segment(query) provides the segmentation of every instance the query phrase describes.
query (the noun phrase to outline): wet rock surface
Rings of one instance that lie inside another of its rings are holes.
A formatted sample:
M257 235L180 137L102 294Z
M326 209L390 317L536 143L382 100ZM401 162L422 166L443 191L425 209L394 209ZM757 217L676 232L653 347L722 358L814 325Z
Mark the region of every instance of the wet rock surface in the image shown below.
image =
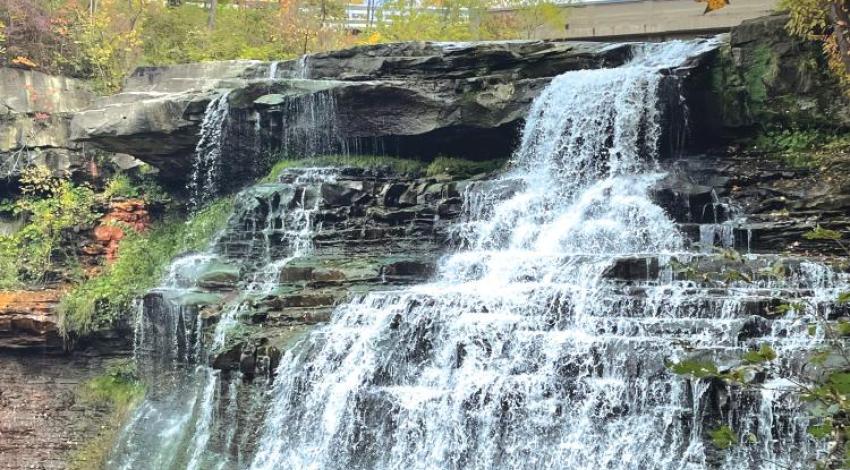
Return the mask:
M389 289L426 281L434 274L437 259L450 245L450 226L460 216L461 191L469 182L402 174L386 169L341 168L332 182L315 185L293 183L304 170L286 170L279 178L280 183L261 184L245 191L239 197L254 200L254 210L239 214L217 245L227 263L208 266L198 277L206 291L221 293L231 290L242 280L237 264L265 259L281 259L290 248L281 234L268 235L252 227L256 220L268 220L269 214L294 204L312 204L313 198L319 198L318 210L314 214L316 226L311 238L314 248L305 256L293 259L280 268L274 292L254 298L237 332L213 361L215 367L227 370L238 370L250 377L271 373L281 353L295 336L301 336L308 326L328 321L335 306L347 299L377 289ZM201 311L209 323L217 322L220 307L208 304ZM206 282L213 279L223 281L218 283Z
M747 252L762 253L781 252L846 255L840 243L828 240L808 239L802 235L818 227L846 232L850 224L850 186L845 176L850 168L850 157L842 154L835 155L832 160L816 167L801 168L783 161L776 155L747 154L733 149L709 154L687 156L664 164L669 176L656 185L655 198L695 241L710 242Z

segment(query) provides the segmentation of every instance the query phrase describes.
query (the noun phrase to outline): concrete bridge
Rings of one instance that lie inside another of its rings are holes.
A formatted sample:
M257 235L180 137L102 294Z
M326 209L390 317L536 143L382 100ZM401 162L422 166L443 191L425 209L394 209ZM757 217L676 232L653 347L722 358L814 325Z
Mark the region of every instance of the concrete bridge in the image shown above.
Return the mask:
M569 7L565 25L557 27L551 26L538 28L534 33L534 38L562 38L596 40L614 39L619 40L662 40L725 32L745 20L771 14L777 7L778 0L730 0L731 3L724 8L704 15L705 3L698 3L694 0L596 0L592 1L573 2Z

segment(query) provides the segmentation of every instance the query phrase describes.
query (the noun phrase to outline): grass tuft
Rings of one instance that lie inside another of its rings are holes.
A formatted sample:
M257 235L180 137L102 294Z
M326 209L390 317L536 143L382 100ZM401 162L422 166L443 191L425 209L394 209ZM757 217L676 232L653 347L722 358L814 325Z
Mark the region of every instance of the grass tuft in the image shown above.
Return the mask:
M327 155L313 157L297 158L285 157L277 161L269 172L267 176L259 182L266 183L275 181L280 174L285 170L293 168L316 167L339 167L376 168L387 167L394 171L401 173L414 173L422 171L425 167L424 163L416 160L392 157L369 155Z
M431 176L446 175L455 178L461 179L468 178L475 175L495 171L500 169L505 165L505 160L495 160L475 161L449 157L439 156L429 164L426 170L426 175Z
M261 183L274 182L284 170L293 168L316 167L340 167L371 168L388 168L398 173L409 174L419 174L423 173L428 176L447 176L460 179L500 169L504 164L506 160L498 160L476 161L452 157L440 156L429 163L416 160L394 157L370 155L329 155L304 158L285 158L278 160Z
M122 427L134 409L144 396L145 391L144 387L138 379L132 362L128 361L109 367L103 375L94 378L84 384L78 394L79 401L88 407L109 409L109 414L97 435L74 452L69 459L68 470L87 470L101 468L105 468L110 452Z

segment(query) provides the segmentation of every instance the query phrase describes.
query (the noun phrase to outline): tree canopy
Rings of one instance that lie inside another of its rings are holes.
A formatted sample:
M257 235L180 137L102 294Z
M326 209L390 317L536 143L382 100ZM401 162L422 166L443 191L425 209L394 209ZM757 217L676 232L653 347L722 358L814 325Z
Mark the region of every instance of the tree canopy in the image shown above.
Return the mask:
M147 0L0 0L0 64L94 79L103 92L114 90L129 70L138 65L156 65L194 61L236 59L280 60L311 52L325 51L359 44L408 40L469 40L529 38L536 28L550 22L564 20L564 8L549 0L438 0L390 0L376 7L370 0L367 6L371 20L365 29L356 30L349 25L346 0L206 0L202 3L182 0L155 1ZM492 7L511 7L515 13L510 15L486 15Z

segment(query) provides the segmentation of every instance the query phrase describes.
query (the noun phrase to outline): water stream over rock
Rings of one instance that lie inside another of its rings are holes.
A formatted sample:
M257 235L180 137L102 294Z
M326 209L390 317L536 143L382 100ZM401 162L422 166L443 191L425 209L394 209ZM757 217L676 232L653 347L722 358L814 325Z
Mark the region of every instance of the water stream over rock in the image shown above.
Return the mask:
M398 184L373 174L369 182L352 180L339 169L319 168L289 172L280 182L256 185L240 193L228 226L206 252L177 259L162 286L144 297L138 318L136 352L140 372L152 387L113 451L110 468L135 469L580 469L593 467L626 469L803 468L822 450L806 434L808 421L782 381L768 380L759 388L739 390L711 380L691 380L670 374L668 363L697 355L727 366L758 345L769 344L779 353L778 371L800 370L803 353L820 339L806 328L813 314L830 316L837 293L848 288L848 277L810 260L764 255L721 261L717 248L736 246L732 209L712 196L695 236L686 234L652 193L664 176L658 163L685 127L676 73L690 58L714 47L712 40L635 46L635 58L621 67L568 72L555 78L533 103L510 169L494 180L480 180L463 185L463 213L451 228L458 250L442 259L432 282L401 288L366 289L335 308L331 320L284 353L276 370L258 378L254 394L245 398L240 372L225 375L211 364L255 306L253 299L275 296L283 278L305 276L325 287L352 274L371 278L364 266L349 266L350 273L293 265L315 252L322 221L342 224L346 244L355 244L381 232L397 239L456 211L460 201L454 187L431 182ZM337 134L333 96L315 93L306 101L293 101L284 118L282 145L296 155L348 152ZM194 201L203 205L214 186L228 99L226 93L208 106L196 162ZM710 445L708 431L727 424L755 443L721 454ZM765 307L792 300L801 306L798 313L765 315ZM390 228L352 224L354 216L386 220ZM337 261L343 251L338 245L322 255ZM382 207L357 207L354 201L381 201ZM223 305L212 315L201 306ZM275 377L268 394L262 380ZM425 207L442 196L436 210Z
M222 146L227 128L226 124L229 113L228 91L218 95L210 101L206 108L198 142L195 149L192 171L188 186L191 196L191 203L193 207L200 207L209 202L217 194L219 183L222 152Z
M748 315L756 298L792 295L812 309L821 309L846 281L822 266L807 262L791 267L787 279L735 284L723 290L676 275L672 261L690 263L699 256L689 253L674 223L649 196L649 188L660 179L655 162L661 143L664 104L659 99L662 80L672 79L669 71L709 44L696 42L649 46L628 64L619 68L570 72L556 78L533 104L512 169L499 182L515 189L506 199L497 191L468 198L465 249L443 259L434 282L400 290L367 294L337 308L330 323L282 358L273 392L273 401L252 469L449 468L477 469L588 468L780 468L798 466L817 451L805 434L807 422L778 386L729 406L722 388L708 381L690 381L671 375L664 364L696 350L712 358L729 360L755 344L770 343L793 368L795 353L811 342L800 315L768 321ZM725 422L751 431L761 444L724 457L712 451L705 432Z
M291 261L310 253L316 225L313 215L318 208L318 193L322 183L334 180L334 169L311 169L297 174L291 183L272 183L253 187L238 195L236 207L227 227L205 253L189 255L174 261L161 287L147 294L140 306L136 329L136 360L142 376L152 389L124 430L108 464L110 468L204 469L213 468L235 468L238 464L228 453L235 438L235 417L240 411L238 398L230 396L228 408L222 417L218 411L222 387L234 394L241 377L235 376L227 387L221 386L221 373L210 366L210 356L224 348L229 334L238 327L240 316L250 309L252 300L269 294L276 288L281 270ZM204 319L199 313L199 307L221 300L207 288L234 284L225 290L223 307L211 336L204 336ZM247 252L230 253L235 240L248 241ZM210 449L212 435L224 436L222 448Z

